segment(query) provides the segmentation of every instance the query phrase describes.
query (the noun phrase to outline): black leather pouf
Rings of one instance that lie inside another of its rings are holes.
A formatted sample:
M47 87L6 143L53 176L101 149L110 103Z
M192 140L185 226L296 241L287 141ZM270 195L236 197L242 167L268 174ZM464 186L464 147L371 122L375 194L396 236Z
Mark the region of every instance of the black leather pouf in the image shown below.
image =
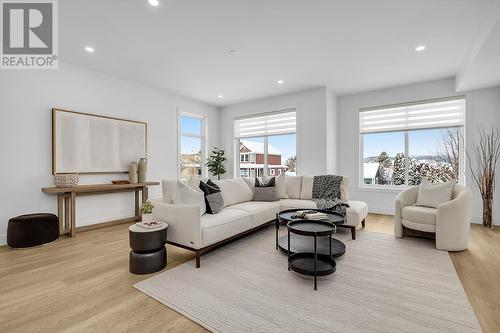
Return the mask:
M7 236L7 243L10 247L17 248L24 248L41 245L52 242L58 239L59 235L59 222L57 216L53 214L40 213L38 214L33 214L23 215L10 219L8 223Z

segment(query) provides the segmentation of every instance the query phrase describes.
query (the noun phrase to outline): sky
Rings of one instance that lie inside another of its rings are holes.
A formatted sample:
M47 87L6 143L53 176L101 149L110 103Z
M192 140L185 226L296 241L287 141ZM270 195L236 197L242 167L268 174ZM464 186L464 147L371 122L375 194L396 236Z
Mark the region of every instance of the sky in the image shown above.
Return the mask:
M364 146L363 152L365 157L378 156L382 151L386 151L390 157L394 157L399 152L404 152L404 132L389 132L387 133L376 133L364 134L363 142ZM429 129L427 130L421 130L409 131L409 153L412 156L427 155L433 155L441 148L442 136L446 133L446 129Z

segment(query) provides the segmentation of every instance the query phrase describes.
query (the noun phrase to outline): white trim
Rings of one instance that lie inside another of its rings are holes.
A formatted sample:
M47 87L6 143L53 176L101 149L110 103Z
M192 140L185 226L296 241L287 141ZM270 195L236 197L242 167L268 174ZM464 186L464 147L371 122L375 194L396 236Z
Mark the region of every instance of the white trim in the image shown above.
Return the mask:
M234 124L237 120L253 118L270 115L283 113L288 111L290 112L295 111L296 117L296 128L294 133L284 133L265 135L257 135L252 138L264 138L264 151L265 149L264 158L265 164L267 164L267 151L268 147L267 142L267 137L271 136L288 135L295 134L296 138L295 146L296 156L296 174L300 174L300 144L301 120L301 114L299 111L299 106L291 106L288 107L276 109L272 111L250 115L244 116L237 116L233 117L233 124L232 128L234 141L234 157L233 161L234 167L233 174L234 178L240 178L240 154L239 147L240 139L251 139L252 137L237 138L235 132L235 128ZM267 166L264 169L264 174L268 173Z
M207 142L206 138L207 134L206 118L207 117L182 111L181 107L177 107L178 114L177 117L178 121L177 122L177 178L181 180L181 169L180 165L181 159L181 137L187 137L196 138L200 139L201 151L201 177L206 177L207 172L207 168L205 166L205 161L207 148L206 143ZM201 134L189 133L182 133L181 128L181 118L184 116L197 119L201 121Z

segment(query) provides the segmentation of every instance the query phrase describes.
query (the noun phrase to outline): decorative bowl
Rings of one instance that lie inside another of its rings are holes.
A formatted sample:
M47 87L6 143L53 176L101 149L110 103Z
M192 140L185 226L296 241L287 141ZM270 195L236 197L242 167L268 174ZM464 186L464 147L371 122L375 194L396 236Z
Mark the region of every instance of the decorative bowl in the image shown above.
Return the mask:
M54 185L57 187L63 187L61 188L70 187L75 187L78 185L79 181L79 176L76 172L75 174L58 174L54 175Z

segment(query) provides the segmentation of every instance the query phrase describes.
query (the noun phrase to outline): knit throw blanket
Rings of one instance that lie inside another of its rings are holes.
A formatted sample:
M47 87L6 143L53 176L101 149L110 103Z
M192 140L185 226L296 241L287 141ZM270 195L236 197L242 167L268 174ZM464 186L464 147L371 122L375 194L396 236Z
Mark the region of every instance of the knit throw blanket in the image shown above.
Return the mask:
M350 206L344 201L341 200L341 191L340 189L343 177L334 175L324 175L320 176L314 176L312 196L314 201L317 205L318 209L332 211L340 213L345 216L346 214L346 208Z

